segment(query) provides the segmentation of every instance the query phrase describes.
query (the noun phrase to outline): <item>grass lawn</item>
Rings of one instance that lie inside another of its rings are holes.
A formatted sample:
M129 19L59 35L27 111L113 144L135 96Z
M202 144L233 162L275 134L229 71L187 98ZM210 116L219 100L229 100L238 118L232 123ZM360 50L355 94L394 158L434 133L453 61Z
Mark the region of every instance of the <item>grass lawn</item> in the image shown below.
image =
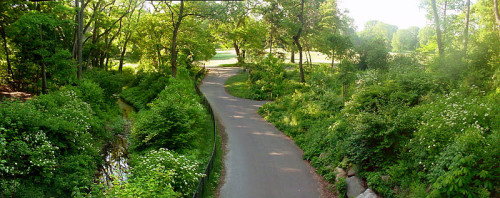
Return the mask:
M218 51L216 55L209 60L225 60L229 59L236 58L236 54L232 53L234 51L227 50L229 51Z
M236 64L237 62L236 54L234 50L235 49L226 49L222 50L216 50L217 54L209 60L207 61L201 62L207 66L214 66L229 65Z
M231 95L236 97L243 98L252 99L252 98L249 91L249 84L247 80L248 78L248 74L246 73L242 73L231 77L225 82L225 85L227 90Z

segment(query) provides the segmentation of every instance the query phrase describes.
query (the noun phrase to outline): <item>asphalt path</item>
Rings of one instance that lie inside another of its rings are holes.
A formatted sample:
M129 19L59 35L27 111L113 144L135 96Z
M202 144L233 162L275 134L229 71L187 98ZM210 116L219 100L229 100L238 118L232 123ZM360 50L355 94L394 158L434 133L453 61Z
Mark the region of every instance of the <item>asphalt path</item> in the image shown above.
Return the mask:
M240 68L211 68L200 87L213 109L216 116L224 127L227 134L224 181L220 190L220 198L292 198L296 197L307 198L322 197L321 179L307 162L302 159L303 152L295 145L293 141L260 116L257 112L258 108L267 102L237 98L230 95L225 90L224 83L229 77L238 73Z

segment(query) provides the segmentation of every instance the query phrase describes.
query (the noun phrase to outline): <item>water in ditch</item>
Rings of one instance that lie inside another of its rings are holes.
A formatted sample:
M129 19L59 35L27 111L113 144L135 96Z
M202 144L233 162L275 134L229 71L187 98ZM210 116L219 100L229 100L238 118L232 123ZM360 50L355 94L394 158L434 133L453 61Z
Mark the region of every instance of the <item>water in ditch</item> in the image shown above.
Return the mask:
M128 159L129 159L128 152L128 141L127 137L130 131L131 125L131 121L128 117L135 111L133 107L129 105L119 98L117 102L122 112L122 118L124 122L122 134L116 134L105 146L104 163L101 168L100 175L100 181L108 186L112 186L114 181L121 182L127 180L127 176L129 172Z

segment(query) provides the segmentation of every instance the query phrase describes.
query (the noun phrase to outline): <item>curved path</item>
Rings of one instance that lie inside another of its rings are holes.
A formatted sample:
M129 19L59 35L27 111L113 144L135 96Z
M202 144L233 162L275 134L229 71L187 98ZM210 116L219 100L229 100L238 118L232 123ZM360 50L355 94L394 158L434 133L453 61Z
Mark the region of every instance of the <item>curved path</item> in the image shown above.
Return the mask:
M212 106L215 114L224 126L227 134L227 152L225 160L225 174L224 183L220 190L220 198L280 198L291 198L295 197L308 198L320 197L322 193L320 178L302 157L302 151L285 135L257 114L257 109L266 102L237 98L230 95L225 91L224 83L229 77L238 73L239 68L211 68L201 85L201 89Z

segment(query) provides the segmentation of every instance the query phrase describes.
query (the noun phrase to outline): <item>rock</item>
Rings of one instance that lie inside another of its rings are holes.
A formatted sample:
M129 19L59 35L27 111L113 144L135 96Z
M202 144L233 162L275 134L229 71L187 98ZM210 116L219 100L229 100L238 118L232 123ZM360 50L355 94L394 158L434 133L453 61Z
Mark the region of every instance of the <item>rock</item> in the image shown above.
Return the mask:
M357 198L378 198L378 196L369 188L367 189L361 194L356 197Z
M354 176L357 174L357 167L356 166L352 166L348 171L347 174L349 177Z
M361 194L365 191L365 187L363 187L363 183L362 180L355 176L351 177L349 177L346 179L347 187L347 197L356 197Z
M336 176L335 181L337 182L340 177L345 178L347 178L347 174L344 169L337 167L335 169Z

